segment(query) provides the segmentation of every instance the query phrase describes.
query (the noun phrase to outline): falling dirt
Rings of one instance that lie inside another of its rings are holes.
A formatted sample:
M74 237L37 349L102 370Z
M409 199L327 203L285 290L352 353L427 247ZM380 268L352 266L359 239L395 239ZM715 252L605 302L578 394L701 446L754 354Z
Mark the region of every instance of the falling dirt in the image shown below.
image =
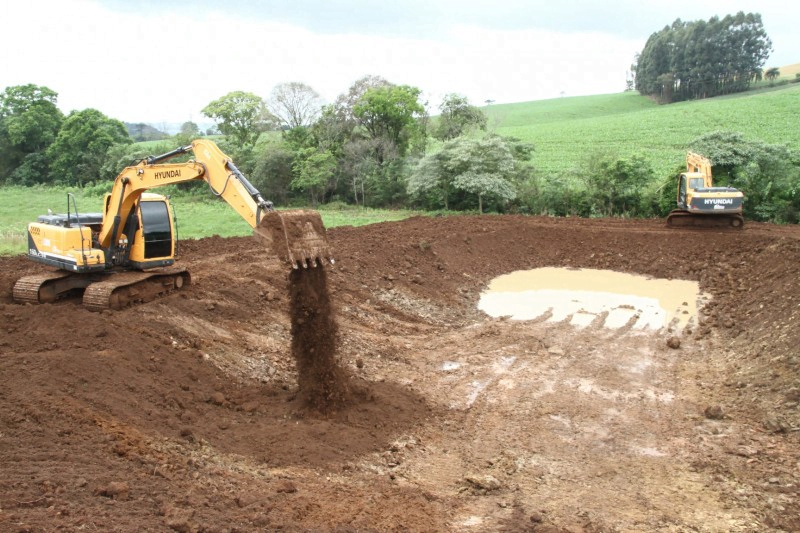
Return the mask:
M293 297L287 289L286 267L255 238L213 238L182 242L180 264L192 272L193 285L166 298L121 311L88 312L74 300L34 306L11 303L13 280L45 269L19 256L0 260L0 531L282 531L787 532L800 530L800 285L800 228L749 223L741 231L666 229L663 221L593 220L506 216L423 218L327 231L338 262L324 268L333 323L321 321L318 300ZM612 330L595 321L582 328L544 318L523 321L489 317L476 308L491 279L510 272L544 267L610 270L655 278L693 280L709 297L690 326L643 332L629 325ZM302 362L295 359L297 345L329 355L347 379L327 371L322 394L334 407L321 413L307 406ZM297 318L310 329L297 336ZM320 280L289 280L313 286Z
M315 411L326 413L344 406L351 394L347 372L339 365L336 356L336 345L337 325L328 292L325 269L321 268L293 269L289 276L289 285L291 324L291 350L297 365L299 392L304 404Z

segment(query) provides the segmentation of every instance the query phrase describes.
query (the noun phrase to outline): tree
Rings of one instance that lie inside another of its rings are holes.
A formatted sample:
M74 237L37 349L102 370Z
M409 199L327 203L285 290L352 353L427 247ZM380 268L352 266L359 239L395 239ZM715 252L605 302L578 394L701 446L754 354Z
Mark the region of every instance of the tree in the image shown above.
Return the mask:
M772 49L772 43L765 31L759 14L739 12L735 15L728 15L723 18L713 17L707 21L682 22L679 18L671 25L651 35L638 57L635 67L635 87L641 94L656 97L666 102L709 97L746 90L751 82L757 78Z
M339 163L336 173L338 183L346 184L341 191L345 196L352 192L353 200L358 203L366 204L367 194L374 191L368 190L367 183L381 185L381 178L387 171L381 160L393 160L397 155L397 150L388 140L368 138L368 134L360 124L354 113L354 108L369 89L394 86L389 82L380 76L364 76L353 83L346 92L338 96L333 104L324 107L320 117L312 126L311 131L320 149L330 151L337 159ZM379 199L383 194L375 194L374 198Z
M278 139L259 146L259 150L255 158L254 168L250 175L251 181L256 188L260 190L266 199L274 201L276 205L285 205L288 201L288 194L291 182L293 178L292 166L295 156L285 141Z
M483 200L485 196L493 197L503 200L509 200L516 197L516 191L511 181L515 170L515 161L511 150L502 137L492 135L482 139L464 142L454 146L453 157L449 165L456 173L453 180L453 187L477 195L479 213L483 213Z
M333 175L336 167L336 160L330 152L324 151L315 151L304 154L303 158L298 161L294 168L294 178L291 183L291 187L296 190L304 190L308 192L312 205L316 205L317 202L321 200L329 181Z
M373 151L368 155L373 159L374 163L356 165L349 168L367 170L370 174L357 177L354 181L361 181L368 192L370 200L376 205L397 205L405 200L406 190L406 163L404 158L413 151L420 152L424 150L427 115L423 104L419 102L420 91L417 87L388 85L368 88L356 103L352 110L357 126L351 135L350 143L358 143L359 148L369 148Z
M190 120L182 124L180 130L173 138L175 144L183 146L191 144L191 142L201 136L202 136L198 125Z
M222 134L231 136L239 146L254 145L261 133L275 126L276 120L269 112L263 99L252 93L240 91L234 91L208 104L202 111L204 115L214 120Z
M187 121L182 124L180 130L180 134L194 138L201 135L199 127L197 124L191 121Z
M356 138L344 145L340 161L342 174L349 184L349 188L353 195L353 200L357 206L360 198L361 205L367 205L367 191L367 184L372 184L378 182L381 175L381 167L374 157L375 153L386 153L389 148L385 146L381 147L382 140L364 139Z
M7 87L0 96L0 176L11 176L16 183L29 184L46 182L48 173L47 161L43 153L55 139L64 119L63 115L56 105L57 93L45 87L30 85Z
M357 80L349 87L347 92L338 96L334 104L335 112L340 115L341 120L347 122L351 121L356 122L353 111L367 90L393 86L389 81L382 77L373 75L367 75Z
M487 119L485 114L478 108L470 104L467 97L452 93L445 96L439 108L441 113L435 129L434 128L433 136L440 140L447 141L460 136L475 128L482 130L486 130Z
M425 133L421 122L425 115L425 108L419 101L421 90L415 87L404 85L368 88L353 108L354 116L368 133L369 137L373 139L383 138L391 142L397 149L400 156L405 154L412 141L420 138ZM379 161L384 160L379 154Z
M696 138L690 144L690 149L704 155L712 161L714 181L716 185L730 185L739 189L745 194L744 211L745 217L761 221L784 222L797 222L800 217L800 153L783 145L772 145L757 141L748 141L740 132L722 131L714 131Z
M780 75L780 70L776 67L772 67L767 70L764 74L764 76L768 81L772 82L777 79Z
M304 83L296 82L290 82L277 85L272 90L267 105L272 114L282 123L291 128L311 125L319 117L322 106L322 99L314 89Z
M642 201L645 185L651 181L654 175L653 170L643 157L636 155L629 158L618 157L610 154L592 154L579 172L586 186L591 213L604 216L623 215L630 216L643 214L644 207Z
M109 148L119 144L130 144L132 141L123 123L117 120L108 118L102 113L94 109L88 109L81 111L73 111L66 118L55 140L47 149L47 156L50 160L50 177L53 182L82 186L87 183L102 179L109 179L114 177L102 172Z
M477 196L477 205L479 212L483 212L485 198L493 198L503 201L512 199L516 197L515 181L520 175L521 166L524 162L525 153L530 154L530 149L526 150L516 145L518 140L492 135L480 139L458 138L445 143L441 151L427 156L420 161L412 173L408 181L408 191L412 196L421 197L432 194L434 199L443 203L446 210L450 208L450 197L459 191ZM523 158L519 160L515 158L515 153Z

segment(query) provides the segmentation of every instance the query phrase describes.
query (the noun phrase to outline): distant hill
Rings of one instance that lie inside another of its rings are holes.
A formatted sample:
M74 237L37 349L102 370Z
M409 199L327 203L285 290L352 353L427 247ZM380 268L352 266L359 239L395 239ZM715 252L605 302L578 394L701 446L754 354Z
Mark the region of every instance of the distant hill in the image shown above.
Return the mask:
M779 67L780 73L779 79L787 79L791 80L796 78L797 74L800 74L800 63Z
M170 135L157 129L149 124L141 123L131 123L125 122L124 124L127 129L128 133L133 140L137 142L166 139L170 137Z

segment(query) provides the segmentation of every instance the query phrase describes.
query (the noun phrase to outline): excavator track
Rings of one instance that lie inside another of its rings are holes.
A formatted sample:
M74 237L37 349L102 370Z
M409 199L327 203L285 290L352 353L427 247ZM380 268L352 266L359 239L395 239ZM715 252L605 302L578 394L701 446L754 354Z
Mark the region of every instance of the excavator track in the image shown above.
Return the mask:
M114 274L103 281L91 284L86 288L83 298L83 304L88 310L99 311L110 309L119 310L133 305L152 301L180 288L189 285L191 281L189 272L184 269L175 267L148 272L123 272Z
M16 282L13 288L13 300L20 303L52 303L65 294L75 289L82 289L98 279L96 276L82 275L62 270L23 277Z
M682 209L676 209L669 213L666 222L668 227L677 228L685 227L694 228L743 229L744 225L744 217L740 214L716 214L710 215L693 213Z

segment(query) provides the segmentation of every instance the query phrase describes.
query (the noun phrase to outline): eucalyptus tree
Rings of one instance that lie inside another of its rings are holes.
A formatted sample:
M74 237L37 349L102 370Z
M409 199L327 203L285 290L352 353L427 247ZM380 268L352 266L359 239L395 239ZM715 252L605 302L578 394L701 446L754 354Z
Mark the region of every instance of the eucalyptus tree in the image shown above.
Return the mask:
M746 90L752 81L758 77L772 49L772 43L765 31L759 14L739 12L722 18L713 17L707 21L684 22L679 19L650 36L637 58L636 71L636 88L641 94L656 97L665 102L714 96Z

